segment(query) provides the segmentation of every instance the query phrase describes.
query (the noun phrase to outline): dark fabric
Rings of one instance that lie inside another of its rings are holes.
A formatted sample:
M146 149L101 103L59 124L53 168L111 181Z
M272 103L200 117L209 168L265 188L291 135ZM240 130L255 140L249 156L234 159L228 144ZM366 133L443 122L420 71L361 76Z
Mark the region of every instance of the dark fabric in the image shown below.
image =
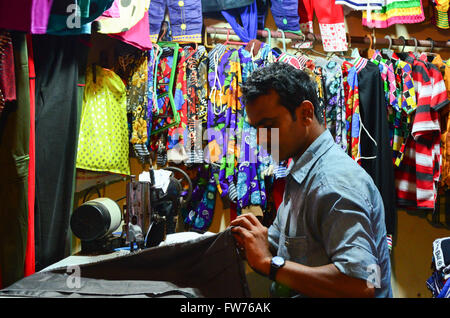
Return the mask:
M197 297L221 298L232 297L250 297L245 272L244 263L235 246L235 242L230 228L220 233L214 235L202 237L191 241L162 246L147 249L131 254L90 264L80 265L79 271L83 288L89 284L91 296L113 294L124 296L167 291L167 284L162 284L158 286L157 282L167 282L178 289L190 288L193 295ZM54 292L60 291L56 296L61 296L63 291L69 293L64 296L83 293L82 289L67 289L67 278L75 271L66 267L33 275L24 279L17 284L5 290L0 291L0 296L13 295L42 296L42 288L36 285L38 281L45 282L47 296ZM91 279L96 281L89 281L85 279Z
M79 111L77 90L78 76L78 64L80 49L84 46L77 41L78 36L69 36L63 37L47 35L37 35L33 37L36 78L36 183L35 217L36 249L36 267L37 271L66 257L69 253L67 246L67 240L70 214L72 208L74 176L76 158L77 134L80 115Z
M362 159L361 164L371 177L379 190L383 200L385 211L385 218L387 234L395 235L396 229L396 204L394 174L394 170L392 160L392 149L390 146L389 132L385 102L383 84L378 66L369 61L367 64L358 74L361 119L363 124L377 144L376 146L366 132L362 129L360 140L361 150L361 155L365 157L376 156L376 159Z
M28 189L27 184L29 155L30 114L29 81L27 48L25 34L13 32L11 34L14 54L16 94L16 101L8 103L0 119L0 207L0 268L3 288L22 278L24 274L25 253L27 240L28 212Z
M5 297L29 297L62 298L69 297L73 298L78 297L99 297L104 298L111 297L156 298L182 298L201 297L198 291L191 288L183 288L169 282L155 281L110 281L98 279L84 278L80 280L80 286L75 288L67 283L71 281L70 272L67 274L59 274L51 272L41 272L24 279L16 283L4 290L0 291L0 296Z
M253 3L255 1L253 0L202 0L202 12L204 13L211 12L215 12L237 8L245 7Z

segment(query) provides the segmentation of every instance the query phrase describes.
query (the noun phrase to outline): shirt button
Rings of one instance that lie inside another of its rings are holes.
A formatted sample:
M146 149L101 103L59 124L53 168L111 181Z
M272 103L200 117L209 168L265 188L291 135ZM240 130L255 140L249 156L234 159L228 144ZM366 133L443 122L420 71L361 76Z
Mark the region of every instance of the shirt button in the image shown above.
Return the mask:
M181 26L180 26L182 30L185 30L186 28L186 24L181 24Z
M283 24L285 24L285 26L288 22L286 18L283 19Z
M184 1L179 1L178 4L181 8L182 7L184 6Z

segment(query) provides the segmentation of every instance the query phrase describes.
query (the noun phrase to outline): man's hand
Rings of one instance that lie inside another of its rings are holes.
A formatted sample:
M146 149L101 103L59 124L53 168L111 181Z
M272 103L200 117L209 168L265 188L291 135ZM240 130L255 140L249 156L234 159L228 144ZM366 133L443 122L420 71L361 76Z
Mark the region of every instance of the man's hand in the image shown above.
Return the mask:
M236 240L239 247L244 250L247 261L250 267L254 270L264 275L268 275L270 270L270 264L272 256L269 250L268 235L268 229L262 225L256 217L252 213L248 213L239 216L234 220L230 224L232 228L232 232Z

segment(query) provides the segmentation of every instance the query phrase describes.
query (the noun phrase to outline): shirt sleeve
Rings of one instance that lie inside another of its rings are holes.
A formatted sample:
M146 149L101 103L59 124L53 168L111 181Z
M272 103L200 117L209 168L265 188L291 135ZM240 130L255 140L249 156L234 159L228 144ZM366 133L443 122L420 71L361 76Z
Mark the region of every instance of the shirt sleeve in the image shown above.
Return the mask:
M268 238L270 249L270 250L274 256L277 252L278 251L280 234L279 221L279 213L277 213L277 215L274 221L270 226L268 229Z
M365 280L369 280L373 274L374 269L378 268L378 264L375 233L370 216L373 211L373 205L360 193L356 193L352 190L330 185L332 186L322 186L317 190L319 194L317 202L317 212L316 227L321 237L327 254L334 265L344 274L353 277ZM383 211L378 211L381 216Z

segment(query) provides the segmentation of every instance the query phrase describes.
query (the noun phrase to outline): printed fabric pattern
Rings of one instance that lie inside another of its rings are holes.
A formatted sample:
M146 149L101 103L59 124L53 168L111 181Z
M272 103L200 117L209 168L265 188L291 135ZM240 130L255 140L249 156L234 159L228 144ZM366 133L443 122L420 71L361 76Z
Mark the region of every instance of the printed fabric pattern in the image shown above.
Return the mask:
M129 158L129 141L128 134L126 105L127 101L126 88L119 76L112 71L96 66L96 80L93 79L93 71L92 66L88 66L86 73L86 82L81 119L76 167L81 169L110 172L126 175L130 175Z
M220 52L210 52L210 58L214 59L210 65L208 78L210 85L210 99L208 109L208 119L207 123L208 133L208 159L211 163L220 165L218 180L218 191L222 197L228 196L231 201L235 202L237 197L235 181L235 174L236 158L239 157L238 141L236 140L236 136L240 136L242 130L243 118L241 115L241 92L240 83L242 83L241 68L238 49L225 48L223 55L219 56Z

